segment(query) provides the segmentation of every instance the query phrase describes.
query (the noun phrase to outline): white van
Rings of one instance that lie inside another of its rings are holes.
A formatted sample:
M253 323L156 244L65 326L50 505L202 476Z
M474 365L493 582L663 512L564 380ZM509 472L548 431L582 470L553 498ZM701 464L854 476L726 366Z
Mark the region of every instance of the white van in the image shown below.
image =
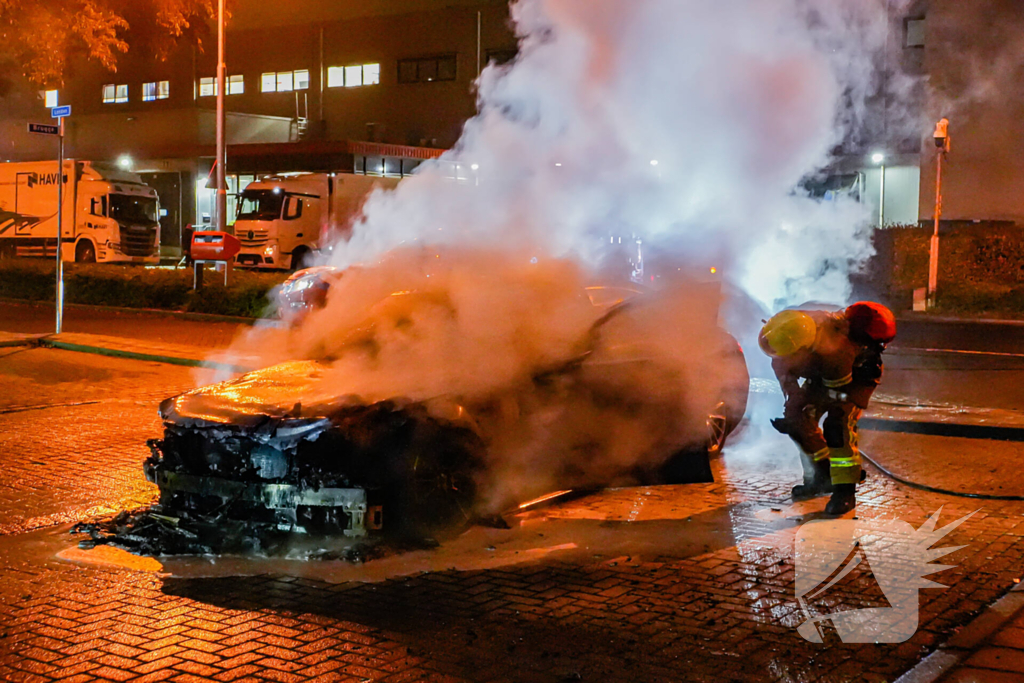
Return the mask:
M294 269L302 267L305 258L336 235L344 236L361 212L365 200L375 188L394 188L400 179L341 173L310 174L270 177L249 184L240 194L234 232L242 246L235 260L238 265L270 269Z

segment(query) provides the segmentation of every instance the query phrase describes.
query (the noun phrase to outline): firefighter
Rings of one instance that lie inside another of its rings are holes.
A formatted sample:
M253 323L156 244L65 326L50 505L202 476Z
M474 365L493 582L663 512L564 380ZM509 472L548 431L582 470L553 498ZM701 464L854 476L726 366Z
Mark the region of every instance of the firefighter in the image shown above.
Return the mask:
M773 358L772 365L786 398L783 418L771 421L777 430L790 436L800 447L804 481L792 489L793 499L800 500L831 493L826 513L839 516L854 508L856 486L863 478L857 439L857 423L881 377L882 371L881 354L895 335L895 320L889 308L870 302L859 302L838 313L822 311L783 311L767 322L759 338L760 347ZM818 424L825 416L823 427Z

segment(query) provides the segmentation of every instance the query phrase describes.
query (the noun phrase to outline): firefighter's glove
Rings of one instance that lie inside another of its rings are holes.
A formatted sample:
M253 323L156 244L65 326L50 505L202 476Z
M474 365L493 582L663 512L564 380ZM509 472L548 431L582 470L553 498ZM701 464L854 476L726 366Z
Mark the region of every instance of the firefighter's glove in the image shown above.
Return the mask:
M784 418L775 418L770 421L773 428L780 433L783 434L789 435L793 427L793 424L791 420Z

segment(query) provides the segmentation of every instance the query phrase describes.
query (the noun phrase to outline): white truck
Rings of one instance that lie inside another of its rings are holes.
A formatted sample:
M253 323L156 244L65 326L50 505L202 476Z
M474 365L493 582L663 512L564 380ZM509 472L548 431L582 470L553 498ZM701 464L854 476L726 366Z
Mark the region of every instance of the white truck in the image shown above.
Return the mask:
M98 262L159 263L160 244L159 209L157 193L136 174L87 161L65 160L62 175L56 161L0 164L0 256L54 256L56 251L58 186L59 178L63 178L62 257L65 261Z
M294 269L302 267L306 257L338 236L345 236L360 213L367 197L376 188L393 188L401 179L345 173L309 173L293 175L269 177L249 184L240 194L234 232L242 246L235 258L237 265L271 269Z

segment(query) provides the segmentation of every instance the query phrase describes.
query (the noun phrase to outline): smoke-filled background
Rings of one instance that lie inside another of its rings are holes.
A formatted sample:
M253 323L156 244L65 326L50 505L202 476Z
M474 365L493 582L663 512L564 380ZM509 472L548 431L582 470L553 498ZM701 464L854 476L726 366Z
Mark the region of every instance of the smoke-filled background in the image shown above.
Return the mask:
M336 243L325 262L347 270L320 310L295 330L257 333L238 345L262 353L266 361L295 357L331 358L338 392L405 396L418 401L446 393L473 399L523 386L538 371L578 352L599 312L581 294L584 285L628 276L624 260L607 248L611 239L639 237L650 267L644 282L659 287L714 266L724 291L723 322L756 354L751 338L770 311L809 300L843 303L850 294L849 275L870 254L867 207L851 201L818 202L801 189L801 181L828 164L830 152L849 134L869 127L867 100L887 86L877 71L889 26L885 0L520 0L511 6L521 52L512 65L486 67L478 82L479 114L468 122L456 148L421 167L392 192L373 194L349 239ZM662 298L676 303L638 326L639 336L653 341L660 374L637 371L629 390L619 376L608 387L649 398L649 412L632 410L636 420L602 411L599 401L561 411L544 405L493 438L504 459L491 467L509 482L524 478L554 482L570 465L601 469L697 438L693 431L725 384L713 360L720 347L712 316L696 316L695 288L677 282ZM423 293L409 312L374 306L397 290ZM345 342L371 330L372 352L345 353ZM675 397L678 414L664 413L665 396ZM454 163L466 178L451 178Z

